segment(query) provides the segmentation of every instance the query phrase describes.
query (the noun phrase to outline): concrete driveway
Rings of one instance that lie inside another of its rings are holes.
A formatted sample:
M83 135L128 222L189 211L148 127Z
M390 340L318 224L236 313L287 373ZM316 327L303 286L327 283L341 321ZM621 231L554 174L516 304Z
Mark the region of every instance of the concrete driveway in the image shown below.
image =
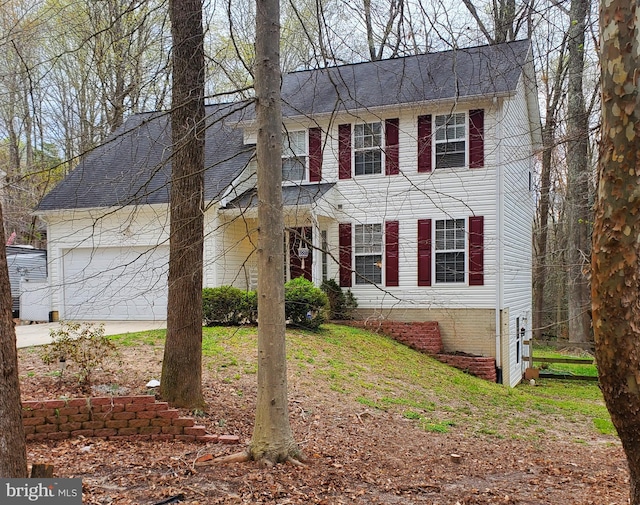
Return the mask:
M21 348L47 344L51 342L50 334L50 330L59 328L60 323L56 322L54 323L47 323L16 325L17 348ZM104 324L105 330L105 335L113 335L127 333L131 333L166 328L166 321L87 321L96 325Z

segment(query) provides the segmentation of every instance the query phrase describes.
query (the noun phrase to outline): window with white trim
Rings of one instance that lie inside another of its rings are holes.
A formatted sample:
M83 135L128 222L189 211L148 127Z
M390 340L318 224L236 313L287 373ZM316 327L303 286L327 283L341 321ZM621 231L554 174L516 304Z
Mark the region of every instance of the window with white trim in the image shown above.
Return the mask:
M355 279L355 284L380 284L382 281L382 262L383 240L382 224L356 224L354 227L354 248L355 270L356 274Z
M466 113L458 113L447 115L439 115L435 116L435 168L465 167L466 162Z
M353 140L354 144L355 170L355 176L361 175L382 174L382 149L383 145L382 126L382 122L374 122L354 125Z
M284 182L300 182L306 180L307 150L307 131L290 131L283 134L282 159L282 177Z
M465 245L466 241L465 224L465 219L435 220L435 279L437 283L461 283L465 282Z

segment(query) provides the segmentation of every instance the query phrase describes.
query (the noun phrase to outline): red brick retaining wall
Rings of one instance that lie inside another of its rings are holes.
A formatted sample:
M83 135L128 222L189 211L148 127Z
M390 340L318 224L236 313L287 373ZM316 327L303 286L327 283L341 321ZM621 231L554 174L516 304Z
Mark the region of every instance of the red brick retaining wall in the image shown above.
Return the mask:
M438 323L434 321L420 322L402 322L387 320L375 321L351 321L346 324L367 329L373 331L378 331L416 350L432 355L440 354L443 350L443 345Z
M420 322L402 322L387 320L341 321L340 323L379 332L418 351L423 352L446 364L465 371L472 375L495 383L497 378L495 358L491 357L472 356L464 354L445 354L439 328L438 322L434 321Z
M467 372L472 375L492 382L496 382L497 378L495 359L491 357L485 357L449 354L438 354L440 355L433 356L440 361L456 368Z
M23 422L27 440L60 440L79 436L104 438L110 440L171 440L233 443L237 442L237 437L210 435L206 433L206 428L195 424L193 418L181 417L178 409L170 409L166 402L157 402L154 396L148 395L135 396L78 398L65 400L22 401Z

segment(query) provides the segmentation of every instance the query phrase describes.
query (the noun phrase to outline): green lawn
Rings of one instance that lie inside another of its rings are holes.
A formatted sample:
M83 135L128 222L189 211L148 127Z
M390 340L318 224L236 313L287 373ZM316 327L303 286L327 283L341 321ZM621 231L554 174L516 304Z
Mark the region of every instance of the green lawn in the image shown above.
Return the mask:
M536 439L541 436L557 436L561 434L580 440L600 434L615 435L614 430L596 382L541 380L534 386L523 384L515 388L509 388L479 379L447 366L425 355L412 350L384 336L349 327L327 324L318 332L291 330L287 331L288 365L291 387L301 391L310 391L332 402L354 402L360 410L374 409L399 415L428 431L443 432L462 430L473 435L506 438ZM230 383L255 380L257 328L203 327L203 359L205 371L221 381ZM112 337L122 345L162 345L164 337L163 330Z
M585 353L580 355L576 354L568 354L559 352L553 348L545 347L534 347L533 355L534 357L534 367L539 368L552 373L566 374L584 376L597 377L597 367L593 364L586 365L580 364L558 363L543 363L535 360L536 357L552 358L588 358L592 357Z

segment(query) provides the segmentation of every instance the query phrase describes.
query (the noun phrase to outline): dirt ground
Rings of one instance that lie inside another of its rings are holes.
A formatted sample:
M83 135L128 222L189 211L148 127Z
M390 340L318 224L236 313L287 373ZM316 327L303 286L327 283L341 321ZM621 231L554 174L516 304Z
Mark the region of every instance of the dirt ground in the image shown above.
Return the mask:
M265 469L254 463L239 463L195 468L194 459L203 454L223 455L241 450L251 437L255 399L255 374L244 375L231 382L220 380L216 373L204 371L204 388L208 409L196 420L211 433L240 435L241 446L209 445L180 442L111 442L98 439L82 439L28 444L28 461L54 464L56 477L79 477L83 478L83 504L139 504L178 503L170 498L183 495L182 504L452 504L574 504L619 505L628 503L628 475L623 452L617 439L580 432L586 428L577 425L572 436L556 435L534 441L475 435L456 428L448 433L425 432L418 424L398 414L369 409L356 402L347 402L338 394L290 380L290 412L293 431L308 460L304 469L287 464ZM157 353L150 346L128 350L114 385L113 378L95 376L96 394L146 394L145 385L150 378L158 378L160 367ZM20 350L21 392L24 400L79 396L71 383L53 376L34 351ZM458 462L450 455L460 455Z

